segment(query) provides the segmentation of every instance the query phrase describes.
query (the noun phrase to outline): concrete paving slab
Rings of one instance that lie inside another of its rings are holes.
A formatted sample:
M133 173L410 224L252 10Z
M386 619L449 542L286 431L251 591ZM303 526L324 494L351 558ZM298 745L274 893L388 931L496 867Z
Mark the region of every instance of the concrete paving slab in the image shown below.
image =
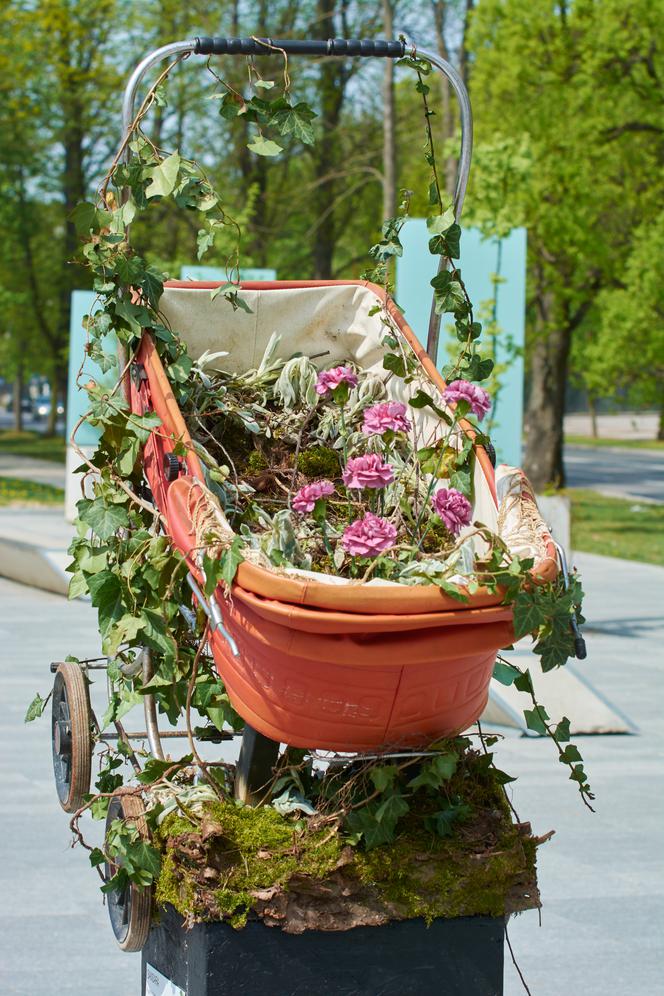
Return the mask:
M64 519L63 509L3 508L0 512L0 575L23 584L66 595L68 590L69 576L65 569L72 559L66 552L74 535L74 527Z

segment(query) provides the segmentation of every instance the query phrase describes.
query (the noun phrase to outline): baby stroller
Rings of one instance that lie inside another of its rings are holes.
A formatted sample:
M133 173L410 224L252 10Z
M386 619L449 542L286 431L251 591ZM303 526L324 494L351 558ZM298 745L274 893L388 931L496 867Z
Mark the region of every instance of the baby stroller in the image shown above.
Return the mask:
M390 582L357 582L322 573L269 569L246 560L240 564L229 594L220 587L207 597L200 548L209 523L230 534L223 512L212 496L150 331L146 329L127 370L126 391L134 414L157 413L161 423L143 446L143 470L154 504L162 514L170 541L186 557L192 594L208 617L210 649L234 707L246 723L236 777L236 796L250 802L268 779L281 744L351 753L414 748L468 729L483 712L497 651L513 641L512 611L499 594L479 589L462 604L431 585L406 586ZM212 300L213 282L167 281L159 307L165 319L186 344L191 358L223 348L228 370L241 371L255 366L275 330L281 331L280 355L325 353L330 366L351 359L361 370L381 369L383 326L379 312L387 312L404 349L416 358L422 381L441 407L444 383L436 368L439 323L433 314L426 351L383 288L365 281L312 281L244 282L239 288L251 311L232 311L222 299ZM124 96L123 118L126 131L132 123L136 91L144 74L160 60L187 53L257 55L276 49L295 55L399 58L415 54L431 62L449 79L461 103L462 147L454 205L459 216L466 187L472 142L470 106L465 88L457 72L434 52L414 49L402 41L314 41L202 38L167 45L148 56L132 74ZM502 537L513 552L534 558L533 579L550 582L558 575L557 551L522 472L512 468L496 468L488 450L475 443L473 516ZM77 663L57 666L53 719L53 745L57 787L63 808L74 813L89 787L93 723L84 679ZM149 925L149 904L132 885L131 895L110 899L111 919L120 945L128 951L141 948ZM132 736L148 738L153 755L164 757L153 696L145 695L146 729ZM138 819L135 797L117 798L112 813ZM417 412L435 432L436 416ZM175 441L186 444L186 456L176 455ZM148 652L144 658L144 679L151 678ZM473 435L472 426L461 421L461 432Z

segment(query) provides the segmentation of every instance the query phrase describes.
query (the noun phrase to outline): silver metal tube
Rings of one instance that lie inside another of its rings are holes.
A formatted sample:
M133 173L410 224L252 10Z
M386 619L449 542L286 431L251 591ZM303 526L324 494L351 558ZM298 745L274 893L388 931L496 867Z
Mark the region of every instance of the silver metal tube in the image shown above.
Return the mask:
M463 80L455 68L435 52L425 49L418 48L415 55L428 61L438 69L449 81L459 102L461 130L461 149L457 172L453 204L456 222L460 219L468 183L471 162L473 141L473 127L472 112L469 95ZM432 301L427 338L427 351L433 362L437 365L438 350L441 316L435 312L435 294ZM447 266L444 260L441 256L438 273Z
M415 55L430 62L434 66L446 77L452 87L459 102L461 129L461 148L454 195L454 209L456 220L460 218L468 182L472 152L473 135L472 114L469 96L462 78L455 68L435 51L414 47L410 50ZM152 52L141 61L130 77L125 89L122 108L123 136L127 133L134 119L136 94L140 83L146 72L160 61L180 55L194 52L196 45L194 38L166 45ZM435 364L437 359L440 325L440 316L435 313L435 297L431 309L427 341L427 351ZM440 269L445 265L441 257Z
M171 43L153 51L140 62L131 75L125 87L122 108L122 115L123 137L126 135L134 119L136 94L140 83L146 72L156 64L163 60L194 51L196 43L195 38L183 41Z
M144 703L144 709L147 737L151 752L154 757L161 760L165 759L159 732L155 700L152 694L143 695ZM147 684L153 675L151 652L147 647L142 650L143 658L143 668L142 673L143 685Z

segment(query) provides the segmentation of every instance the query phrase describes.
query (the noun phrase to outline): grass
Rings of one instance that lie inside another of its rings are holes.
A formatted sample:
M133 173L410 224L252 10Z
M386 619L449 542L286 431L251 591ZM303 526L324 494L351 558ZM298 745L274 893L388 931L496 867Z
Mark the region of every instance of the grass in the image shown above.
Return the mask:
M0 506L25 506L56 505L64 502L64 490L47 484L33 482L11 477L0 476Z
M664 450L664 440L649 439L645 440L641 439L635 440L631 439L609 438L578 435L565 435L565 443L571 445L577 445L595 447L601 448L606 447L615 447L623 449L631 449Z
M40 433L28 431L18 433L12 430L0 430L0 454L9 454L19 456L24 456L47 460L58 463L65 463L65 439L59 436L53 437L45 437Z
M664 505L659 505L604 496L591 490L579 489L569 489L567 493L572 501L572 546L576 550L664 566Z

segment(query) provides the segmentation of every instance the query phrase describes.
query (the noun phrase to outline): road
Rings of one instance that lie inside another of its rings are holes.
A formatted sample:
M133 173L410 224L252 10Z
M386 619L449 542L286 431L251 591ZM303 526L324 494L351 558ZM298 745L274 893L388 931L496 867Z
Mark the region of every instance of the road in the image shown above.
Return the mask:
M591 447L567 445L563 454L568 487L593 489L607 495L653 501L664 504L664 451Z
M664 715L660 706L664 673L663 568L583 554L575 558L588 592L588 659L576 668L639 726L639 735L586 737L579 743L597 799L595 815L586 811L548 741L510 734L496 746L498 766L518 776L512 798L521 819L532 820L536 834L556 828L556 836L542 848L538 863L543 905L541 929L534 911L510 922L510 939L533 996L555 996L562 992L592 996L662 996L664 893L664 796L662 792ZM49 720L23 725L24 708L38 689L44 695L52 684L47 663L69 652L94 656L98 643L93 610L84 602L73 602L0 579L0 673L3 706L0 721L2 832L0 836L0 947L0 994L18 996L139 996L139 957L117 951L94 875L81 848L71 849L68 819L58 806L52 781ZM504 996L522 996L523 989L507 955ZM93 688L93 702L102 691L98 681ZM366 996L376 996L368 979Z

